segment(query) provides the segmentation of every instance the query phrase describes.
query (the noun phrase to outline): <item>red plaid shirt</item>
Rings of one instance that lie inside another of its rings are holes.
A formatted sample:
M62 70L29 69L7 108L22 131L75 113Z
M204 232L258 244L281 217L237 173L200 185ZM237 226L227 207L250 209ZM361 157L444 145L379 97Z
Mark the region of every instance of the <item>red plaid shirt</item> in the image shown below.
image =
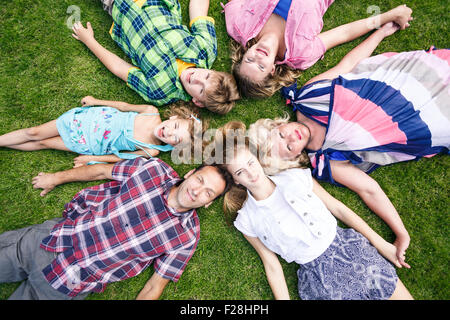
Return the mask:
M156 158L148 160L137 158L119 162L113 168L112 172L114 181L83 189L66 205L63 214L65 219L54 227L49 236L44 239L40 246L45 250L59 253L53 262L42 271L51 286L62 293L72 296L87 292L103 292L107 283L123 280L137 275L154 262L155 272L167 279L177 282L187 263L194 253L199 239L200 227L196 210L180 213L167 206L167 197L171 189L180 179L176 172L164 162Z

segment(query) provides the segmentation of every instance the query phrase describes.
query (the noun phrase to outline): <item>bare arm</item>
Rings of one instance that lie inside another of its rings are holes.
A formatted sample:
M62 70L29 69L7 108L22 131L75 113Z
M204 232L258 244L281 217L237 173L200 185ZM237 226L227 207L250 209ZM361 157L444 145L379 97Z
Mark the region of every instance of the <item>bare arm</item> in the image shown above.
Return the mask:
M33 188L38 189L44 189L39 195L44 196L49 192L59 185L71 182L80 181L92 181L99 180L112 179L112 172L113 164L95 164L97 165L84 166L54 173L45 173L41 172L36 176L32 180Z
M333 178L339 183L347 187L358 194L368 207L384 221L392 230L395 234L397 238L394 244L397 248L397 256L401 264L405 266L404 261L405 252L409 245L410 239L409 235L396 209L377 182L364 172L353 165L351 163L339 161L330 161Z
M158 109L154 106L145 104L141 105L130 104L125 102L120 101L116 101L104 100L97 99L91 96L85 96L81 101L82 106L107 106L115 108L123 112L127 112L150 113L159 113Z
M92 28L90 22L87 22L87 28L84 28L81 22L76 22L72 28L73 32L72 36L76 39L82 42L90 49L92 53L96 55L99 60L115 75L127 83L128 74L128 70L134 66L122 59L99 44L94 37L93 29Z
M361 43L347 54L344 57L336 66L323 73L316 76L309 80L305 85L316 81L327 79L333 79L337 77L342 74L348 73L362 60L370 56L384 38L392 34L398 30L398 26L392 23L384 24L383 27L377 30Z
M381 26L389 22L395 22L402 30L409 26L409 22L413 19L411 18L412 10L405 5L401 5L385 13L359 20L346 24L340 26L319 34L319 37L324 44L327 50L336 46L353 40L367 33L372 30Z
M75 158L74 161L74 168L76 168L82 166L87 165L87 163L93 161L113 163L118 162L123 160L123 159L116 156L116 155L111 154L109 155L101 155L97 156L93 155L81 155ZM125 153L133 154L141 156L145 158L148 158L148 154L146 153L142 150L138 150L138 151L131 152L127 152ZM158 155L159 154L159 150L145 148L149 154L153 157Z
M282 267L275 253L268 249L259 239L255 237L251 237L244 235L244 236L255 249L259 255L263 263L268 281L274 295L275 299L280 300L290 300L289 294Z
M202 16L207 16L208 14L209 4L209 0L190 0L189 7L189 17L190 21L191 21L196 18Z
M147 283L145 285L143 289L141 290L136 299L139 300L156 300L160 297L169 281L169 280L162 277L158 274L155 271L154 273Z
M397 267L401 268L402 265L396 256L396 247L385 240L377 233L362 219L355 213L341 202L329 194L317 181L313 179L313 192L320 198L335 217L367 238L372 245L387 259L394 263ZM403 262L404 266L408 267L410 266Z

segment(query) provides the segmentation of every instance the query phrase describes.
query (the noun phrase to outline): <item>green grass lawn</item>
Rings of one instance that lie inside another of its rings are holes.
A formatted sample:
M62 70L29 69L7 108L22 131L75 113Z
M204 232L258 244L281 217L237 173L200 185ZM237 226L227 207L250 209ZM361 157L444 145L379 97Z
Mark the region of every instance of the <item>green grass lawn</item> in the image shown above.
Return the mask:
M28 0L5 1L0 8L0 134L21 128L38 125L56 118L70 108L77 107L82 97L89 95L104 99L143 103L140 97L106 69L84 45L71 37L71 32L66 26L69 5L77 5L81 10L81 22L92 22L97 40L108 49L125 58L124 54L108 35L112 20L103 10L99 1L85 0L72 1ZM449 299L449 173L450 159L444 156L379 168L371 175L377 180L398 210L411 237L411 244L406 257L412 269L398 269L399 276L416 299ZM257 254L238 231L225 219L222 210L222 200L217 200L209 209L200 209L201 237L198 248L178 283L169 283L161 298L166 299L274 299L261 262ZM60 186L43 198L32 188L31 179L41 171L54 172L71 168L75 153L47 150L32 152L23 152L0 148L0 233L39 223L51 218L61 216L64 204L80 189L100 182L74 183ZM448 23L450 10L448 1L439 0L407 1L413 12L414 20L408 30L397 33L382 42L374 53L426 49L433 45L439 48L450 48ZM211 119L211 127L218 127L231 120L240 119L248 125L260 118L278 116L288 109L280 95L276 94L271 98L260 100L242 99L227 116L218 116L203 110L202 116ZM363 1L359 0L337 0L324 16L324 30L368 16L367 9L370 5L378 5L382 12L405 2L394 0ZM333 195L355 211L386 239L393 241L393 235L389 228L367 208L357 195L347 189L321 184ZM104 293L90 295L87 299L134 299L154 271L151 266L139 276L119 283L110 284ZM216 21L219 54L213 68L229 72L231 65L229 58L229 41L219 0L210 0L210 14ZM359 39L330 50L321 61L302 74L299 84L335 65L344 55L362 40ZM298 266L282 262L291 297L298 300L296 271ZM7 299L19 284L0 284L0 299ZM191 165L174 165L180 176L191 169ZM188 0L181 0L186 24L188 19ZM170 156L166 154L160 157L170 164Z

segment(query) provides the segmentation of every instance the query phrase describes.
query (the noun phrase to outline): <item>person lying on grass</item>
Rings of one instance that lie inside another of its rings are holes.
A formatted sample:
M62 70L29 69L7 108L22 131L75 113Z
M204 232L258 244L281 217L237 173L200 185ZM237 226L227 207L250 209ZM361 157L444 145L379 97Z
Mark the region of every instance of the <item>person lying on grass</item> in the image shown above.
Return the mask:
M57 119L38 126L13 131L0 136L0 146L19 150L28 151L51 149L70 151L83 155L75 159L75 166L96 162L114 162L124 159L132 159L139 156L150 157L155 156L161 151L170 151L176 146L193 146L194 128L199 128L203 133L207 128L207 123L201 121L195 111L185 106L173 106L166 112L169 119L162 121L157 108L151 105L135 105L123 102L101 100L88 96L80 100L83 107L73 108L62 115Z
M158 158L148 160L138 158L131 160L124 160L115 164L97 164L49 174L40 173L33 180L34 188L43 188L42 196L58 185L74 181L113 180L102 184L86 188L77 193L71 201L64 206L63 217L48 220L41 224L0 234L0 282L23 282L9 299L42 299L51 300L84 299L90 292L103 292L108 283L124 280L138 275L153 263L155 271L138 295L136 299L158 299L169 281L178 281L195 251L200 237L200 224L196 209L210 204L227 191L232 182L228 172L216 166L201 166L188 172L182 180L172 168Z
M300 74L300 70L308 69L324 56L325 52L334 47L353 40L389 22L395 22L403 29L408 27L411 20L412 10L405 5L399 6L381 14L345 24L322 33L323 23L323 16L334 0L282 0L278 1L262 0L231 0L224 7L227 31L233 41L231 57L233 73L243 96L254 97L264 97L271 96L282 87L291 84Z
M294 261L300 265L298 272L298 292L301 300L363 300L412 299L412 296L398 277L394 266L402 267L396 255L396 248L381 237L373 230L356 214L342 203L333 197L313 179L309 168L292 168L267 177L257 157L257 148L252 145L247 136L240 140L235 133L239 128L243 134L246 126L242 123L232 122L223 127L222 131L226 140L229 130L233 128L234 140L227 140L227 146L224 153L224 167L229 171L237 185L228 192L224 199L224 211L232 213L238 213L233 224L244 236L257 252L262 260L269 284L276 299L286 299L290 298L282 267L277 258L277 254L289 263ZM336 217L350 227L345 229L338 226Z
M112 38L127 55L131 59L132 64L125 61L103 47L96 41L91 24L88 21L86 29L80 21L73 25L73 37L85 44L110 71L124 81L146 101L156 106L160 106L172 103L179 100L188 101L192 99L193 103L199 107L205 107L214 113L225 114L231 110L239 96L234 78L228 73L211 70L212 65L217 56L217 42L214 21L211 17L207 17L209 1L201 0L191 0L189 6L190 30L182 24L181 9L178 0L147 1L115 0L114 2L108 1L112 7L113 26L110 33Z
M282 89L283 94L296 113L297 122L289 122L289 116L277 119L260 119L249 127L249 134L255 144L264 151L268 158L261 160L267 174L273 174L285 169L298 166L299 162L311 162L313 176L319 180L347 187L357 193L370 209L385 221L395 234L398 260L403 264L405 252L410 242L410 237L395 207L376 181L367 174L380 166L432 156L439 153L448 153L450 146L450 80L450 50L417 51L398 53L387 53L370 57L373 51L384 37L394 32L397 27L389 22L350 52L333 68L311 79L301 88L297 90L297 84Z

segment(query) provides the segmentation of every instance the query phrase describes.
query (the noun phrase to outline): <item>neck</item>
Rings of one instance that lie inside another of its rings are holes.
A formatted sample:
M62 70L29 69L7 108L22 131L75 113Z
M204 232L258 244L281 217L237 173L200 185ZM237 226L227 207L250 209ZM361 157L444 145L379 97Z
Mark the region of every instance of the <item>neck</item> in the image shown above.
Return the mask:
M256 186L250 189L249 190L253 197L258 201L266 199L274 192L276 186L275 185L267 176L264 176L264 177L260 183Z

